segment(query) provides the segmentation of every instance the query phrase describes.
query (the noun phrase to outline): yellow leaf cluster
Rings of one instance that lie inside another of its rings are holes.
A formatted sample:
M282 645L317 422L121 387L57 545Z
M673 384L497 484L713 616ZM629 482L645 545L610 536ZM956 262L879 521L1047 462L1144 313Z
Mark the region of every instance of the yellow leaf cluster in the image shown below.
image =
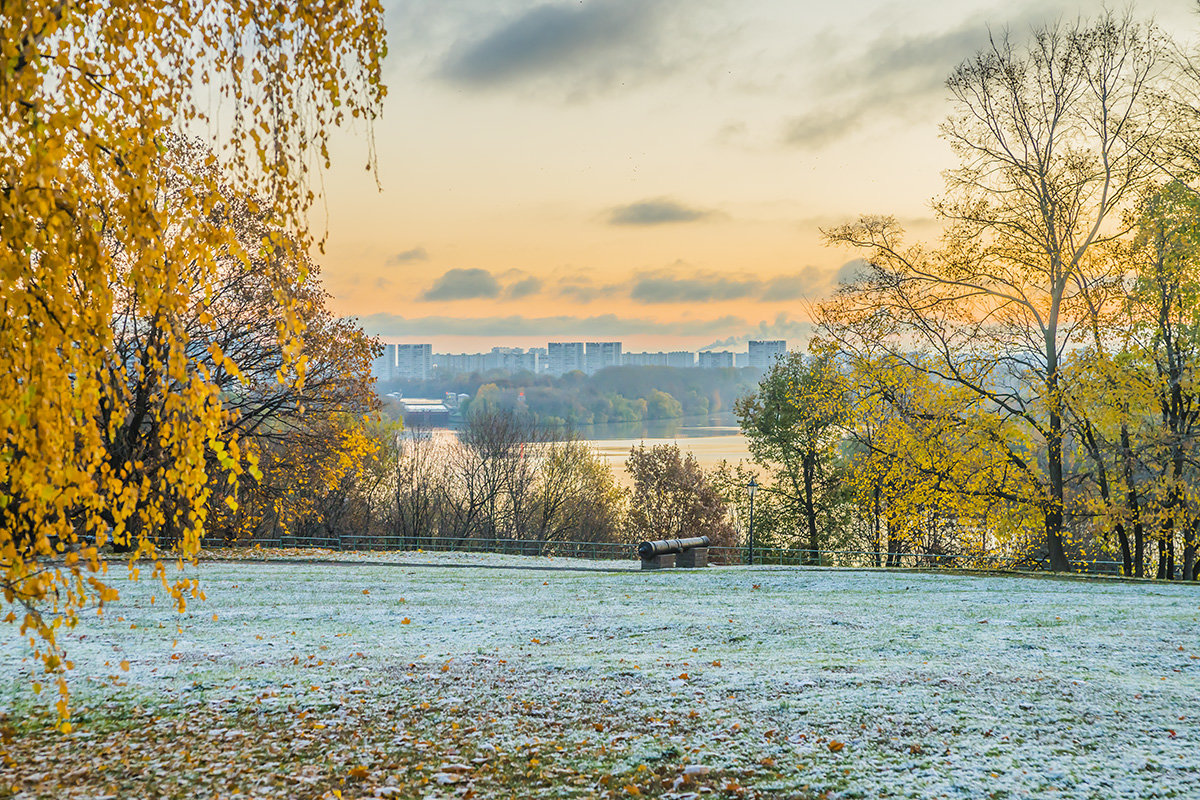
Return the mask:
M280 230L292 230L300 247L308 246L303 217L314 196L304 176L313 149L326 161L325 132L346 116L373 119L382 100L383 12L378 0L270 6L237 0L197 3L18 0L0 14L0 391L0 584L7 603L24 608L19 627L48 671L60 674L58 710L66 719L67 695L56 631L74 624L80 611L113 601L117 593L104 582L106 546L114 545L132 560L157 558L156 535L166 527L174 530L173 544L184 558L198 551L205 523L211 453L233 480L249 463L235 438L221 437L222 402L208 372L190 352L183 316L196 298L210 298L217 258L237 246L213 214L227 198L226 185L261 197ZM198 171L169 152L170 132L207 128L224 132L222 151ZM283 375L303 380L304 362L295 311L282 314ZM196 587L167 581L160 561L154 570L180 608ZM147 427L156 431L150 446L130 445ZM227 353L209 350L213 362L237 370ZM224 120L212 114L218 108L233 114Z

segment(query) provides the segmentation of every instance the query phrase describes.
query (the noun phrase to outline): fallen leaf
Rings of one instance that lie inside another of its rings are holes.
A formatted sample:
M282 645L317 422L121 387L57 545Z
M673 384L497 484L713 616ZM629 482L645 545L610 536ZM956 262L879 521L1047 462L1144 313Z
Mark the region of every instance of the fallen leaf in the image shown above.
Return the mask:
M829 750L834 753L839 752L845 747L844 743L837 740L831 740L827 745Z

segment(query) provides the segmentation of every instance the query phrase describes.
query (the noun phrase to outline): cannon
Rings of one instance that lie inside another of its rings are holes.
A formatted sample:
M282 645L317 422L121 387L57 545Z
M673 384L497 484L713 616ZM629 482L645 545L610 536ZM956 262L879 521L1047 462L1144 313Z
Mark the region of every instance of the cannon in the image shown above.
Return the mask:
M675 566L684 567L700 567L707 566L707 549L711 542L707 536L680 539L644 541L637 546L642 569L656 569Z

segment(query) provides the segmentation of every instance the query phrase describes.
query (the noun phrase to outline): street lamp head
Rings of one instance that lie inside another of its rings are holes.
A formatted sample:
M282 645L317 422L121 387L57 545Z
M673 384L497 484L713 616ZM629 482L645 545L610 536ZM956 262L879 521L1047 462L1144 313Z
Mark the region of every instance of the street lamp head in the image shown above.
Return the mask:
M746 487L748 490L750 498L753 498L756 492L758 485L755 477L753 475Z

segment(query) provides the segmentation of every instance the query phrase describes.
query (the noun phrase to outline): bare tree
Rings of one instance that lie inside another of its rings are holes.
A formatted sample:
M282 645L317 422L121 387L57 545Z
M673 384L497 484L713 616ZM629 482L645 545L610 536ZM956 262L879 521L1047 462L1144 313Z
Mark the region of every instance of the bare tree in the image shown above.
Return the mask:
M1108 13L1096 22L1037 29L1027 45L1016 46L1006 33L954 71L946 83L956 105L942 132L959 157L959 166L947 174L948 192L934 207L948 225L942 248L904 247L901 229L892 218L869 217L826 232L830 241L867 250L871 273L823 309L824 329L850 353L884 342L891 355L914 369L969 390L1013 429L1039 442L1037 453L1020 443L1020 436L1000 442L1013 469L1024 476L1031 491L1008 500L1032 503L1043 517L1048 557L1053 570L1069 569L1064 543L1064 354L1082 338L1086 315L1081 296L1091 282L1103 278L1091 269L1094 248L1129 232L1123 213L1163 171L1175 120L1160 91L1167 78L1169 44L1156 29Z

